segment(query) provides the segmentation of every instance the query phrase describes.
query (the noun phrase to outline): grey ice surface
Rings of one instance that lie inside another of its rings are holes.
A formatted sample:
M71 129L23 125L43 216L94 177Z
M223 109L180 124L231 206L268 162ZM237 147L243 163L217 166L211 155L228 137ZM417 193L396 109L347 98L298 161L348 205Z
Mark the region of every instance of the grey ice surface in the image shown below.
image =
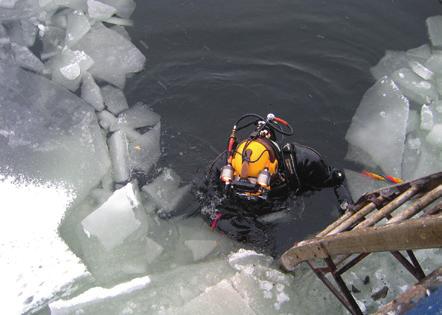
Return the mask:
M372 87L366 92L354 116L350 127L346 135L346 139L350 144L359 148L367 152L375 163L380 166L385 173L399 177L401 176L401 163L404 146L408 117L409 107L409 103L397 86L389 77L383 77Z

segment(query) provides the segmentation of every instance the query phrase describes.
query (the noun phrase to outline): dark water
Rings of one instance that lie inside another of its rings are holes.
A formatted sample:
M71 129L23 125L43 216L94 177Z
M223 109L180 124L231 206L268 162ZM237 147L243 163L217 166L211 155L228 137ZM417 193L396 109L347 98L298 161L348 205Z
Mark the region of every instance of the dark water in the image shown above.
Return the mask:
M171 165L186 180L191 180L197 168L206 166L218 150L223 151L232 124L244 112L254 112L264 115L270 111L291 122L296 130L293 140L312 146L321 152L329 163L341 168L350 166L343 160L347 147L344 137L349 124L363 94L374 83L368 69L377 63L387 50L407 50L428 42L425 21L428 16L441 14L442 7L437 0L373 0L367 1L351 0L320 1L316 0L159 0L155 1L138 1L134 16L135 27L130 30L133 40L148 58L145 72L133 78L126 90L131 102L141 100L149 104L162 115L165 155L163 163ZM324 191L305 198L305 209L301 216L275 226L273 230L277 252L289 246L292 242L318 230L336 217L335 198L331 191Z

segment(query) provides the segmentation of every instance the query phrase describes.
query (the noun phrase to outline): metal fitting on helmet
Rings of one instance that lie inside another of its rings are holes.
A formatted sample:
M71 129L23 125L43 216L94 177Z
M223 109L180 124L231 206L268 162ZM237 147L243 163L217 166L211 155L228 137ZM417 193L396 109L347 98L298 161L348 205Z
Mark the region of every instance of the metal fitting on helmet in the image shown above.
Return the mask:
M270 185L271 174L267 168L264 168L259 174L257 178L257 183L262 187L268 189Z
M233 168L230 164L226 164L228 165L223 166L221 170L220 177L221 181L222 181L227 184L230 184L233 179L233 176L234 172Z

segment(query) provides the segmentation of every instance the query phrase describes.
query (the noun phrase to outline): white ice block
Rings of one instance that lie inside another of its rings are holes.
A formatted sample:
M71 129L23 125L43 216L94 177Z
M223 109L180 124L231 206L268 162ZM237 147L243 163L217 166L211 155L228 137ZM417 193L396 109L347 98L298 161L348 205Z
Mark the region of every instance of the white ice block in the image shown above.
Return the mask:
M425 61L425 66L433 72L438 74L442 74L442 52L438 52L433 54L427 59L426 63Z
M393 72L402 68L408 68L410 59L405 52L393 51L387 50L384 57L379 61L377 65L371 68L370 71L376 80L378 80L387 75L391 75Z
M117 118L111 113L108 111L104 110L98 113L97 114L97 118L98 116L100 126L105 129L108 130L115 124L116 124Z
M43 77L10 65L0 62L0 94L2 98L0 114L0 192L4 213L0 225L0 266L3 276L0 289L3 293L2 306L5 314L23 314L51 298L58 292L64 293L69 288L68 284L86 273L85 267L69 249L59 235L58 228L70 206L83 200L92 189L98 185L102 177L109 171L110 163L106 144L91 108L81 99Z
M160 120L160 116L154 112L146 105L142 103L138 103L133 106L127 110L121 113L118 117L117 122L110 130L113 131L124 128L129 128L134 129L149 126L155 126Z
M433 78L434 74L432 71L420 63L416 61L410 61L409 64L410 67L413 71L415 73L425 80L430 80Z
M43 50L41 56L41 60L46 60L53 57L58 54L62 50L63 44L64 46L65 34L66 34L65 29L59 27L53 26L42 26L42 30L40 35L43 45Z
M90 70L91 74L95 77L113 84L118 87L123 88L125 84L126 75L137 72L142 70L144 66L145 58L139 50L129 41L118 33L104 26L100 23L95 23L91 30L75 45L75 49L81 50L91 57L95 62Z
M111 156L112 164L113 177L115 182L119 183L127 181L130 177L130 170L128 156L128 143L126 135L123 131L117 131L110 137L108 141L110 156Z
M161 174L152 182L142 187L142 189L149 197L153 201L160 207L160 211L164 211L169 212L175 210L179 205L182 200L190 191L190 185L179 187L180 182L181 180L177 174L171 169L165 168Z
M125 19L117 17L111 17L106 20L106 23L114 24L120 26L133 26L133 21L128 19Z
M61 54L52 59L49 63L51 69L52 75L52 80L60 84L73 91L77 90L81 82L82 74L88 70L92 66L94 62L89 56L82 51L76 50L72 50L65 48L61 53Z
M67 17L67 24L65 44L71 47L76 43L89 31L91 27L87 16L81 11L76 10L69 13Z
M430 130L433 128L434 122L433 117L433 113L431 109L428 105L422 105L421 109L420 118L420 129L425 130Z
M409 69L403 68L394 72L391 76L393 80L399 87L402 93L411 100L415 101L419 104L429 103L433 101L437 101L439 97L436 89L434 85L429 81L424 80Z
M408 133L416 131L419 128L420 124L420 117L416 110L410 110L409 113L409 117L408 117L406 133L408 134Z
M406 52L408 56L412 57L410 58L415 58L419 60L424 61L431 57L431 49L429 45L427 44L425 44L418 47L411 49L410 49Z
M31 70L38 73L43 73L45 69L45 67L38 57L37 57L25 46L21 46L15 43L11 43L11 48L14 54L15 59L14 57L16 63L20 66L26 69Z
M214 240L188 240L184 241L185 246L191 250L193 256L193 260L198 261L203 259L209 255L217 246L217 242Z
M442 148L442 124L435 124L427 135L426 137L426 141L430 144L436 147Z
M130 35L129 34L125 28L124 26L119 25L115 25L111 27L110 28L110 29L120 34L121 35L129 41L131 41Z
M354 116L350 127L346 135L346 140L351 144L363 150L368 153L376 164L380 166L385 173L394 176L400 177L401 171L401 163L404 146L408 117L409 107L409 103L393 81L389 77L384 77L366 92Z
M439 16L433 16L426 19L427 28L430 41L434 47L442 47L442 15L437 15Z
M0 0L0 7L5 8L14 8L15 5L18 0Z
M159 121L152 129L145 133L141 135L134 131L129 134L130 129L124 129L128 133L129 141L129 161L131 169L135 169L148 173L153 166L157 163L161 155L160 141L161 133L161 124Z
M123 92L119 89L115 87L108 85L105 86L101 88L101 93L103 97L104 102L108 111L112 112L113 114L117 115L123 111L128 109L129 107Z
M133 0L100 0L100 1L109 5L116 8L117 9L117 13L120 17L125 18L129 18L133 12L135 8L136 4Z
M105 108L101 91L99 87L96 83L91 74L87 72L84 72L81 88L81 97L88 103L93 106L96 111L101 111Z
M83 229L88 236L96 236L107 251L111 250L117 246L122 244L125 239L132 233L138 229L141 223L136 217L133 209L141 205L136 197L132 182L120 189L116 190L108 200L101 206L84 219L81 224Z
M91 305L98 304L127 295L145 288L152 282L149 276L143 276L145 277L136 278L124 283L120 283L110 288L95 287L69 300L63 300L61 299L50 303L49 306L52 315L64 315L77 313L74 311Z
M93 19L98 20L104 21L108 19L117 12L116 8L100 1L92 0L87 0L88 12L89 17Z

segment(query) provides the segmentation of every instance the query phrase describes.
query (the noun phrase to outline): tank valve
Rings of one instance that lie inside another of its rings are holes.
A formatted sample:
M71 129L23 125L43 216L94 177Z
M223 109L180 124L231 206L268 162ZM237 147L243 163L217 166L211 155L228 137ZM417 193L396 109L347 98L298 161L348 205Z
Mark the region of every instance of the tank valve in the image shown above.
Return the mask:
M230 184L233 178L233 172L234 174L233 167L229 164L226 165L221 168L220 180L227 184L226 185Z
M260 172L257 179L257 183L262 187L266 189L269 189L270 183L271 175L268 169L266 168Z

